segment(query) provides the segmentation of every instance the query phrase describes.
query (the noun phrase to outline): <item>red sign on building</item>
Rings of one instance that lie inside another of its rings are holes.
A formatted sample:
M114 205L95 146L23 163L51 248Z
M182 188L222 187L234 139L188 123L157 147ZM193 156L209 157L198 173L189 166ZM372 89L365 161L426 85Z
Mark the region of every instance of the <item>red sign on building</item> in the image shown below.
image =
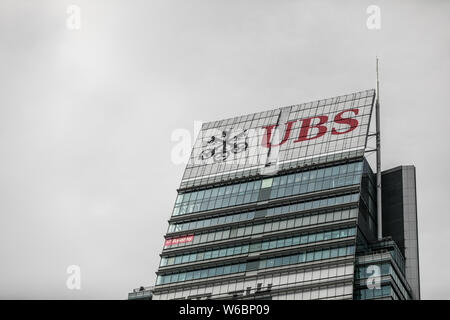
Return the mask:
M194 237L194 235L183 235L185 236L175 237L177 238L166 239L165 242L164 246L168 246L175 245L181 243L185 243L192 242Z

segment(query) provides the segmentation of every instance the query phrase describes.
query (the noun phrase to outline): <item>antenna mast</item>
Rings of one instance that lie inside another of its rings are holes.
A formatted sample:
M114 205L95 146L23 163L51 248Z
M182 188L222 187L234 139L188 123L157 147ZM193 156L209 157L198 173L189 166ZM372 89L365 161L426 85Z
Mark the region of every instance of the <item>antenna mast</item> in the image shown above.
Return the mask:
M376 185L377 197L377 226L378 224L377 230L378 240L381 240L383 238L382 229L382 200L381 177L381 165L380 128L380 108L379 95L380 97L379 88L379 84L378 61L378 57L376 57L376 82L377 80L376 89L376 168L376 181L377 187Z

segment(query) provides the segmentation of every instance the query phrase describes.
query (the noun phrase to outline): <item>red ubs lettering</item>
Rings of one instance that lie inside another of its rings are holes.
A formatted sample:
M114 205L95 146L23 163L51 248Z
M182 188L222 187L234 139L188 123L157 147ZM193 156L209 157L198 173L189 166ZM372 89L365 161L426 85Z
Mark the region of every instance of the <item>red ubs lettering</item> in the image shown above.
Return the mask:
M328 115L320 115L313 117L290 121L286 123L285 130L282 140L277 144L269 144L273 130L279 125L273 125L262 127L266 130L266 134L263 136L262 145L267 148L281 146L289 139L293 126L297 121L301 122L298 138L292 142L295 143L319 138L326 134L327 130L326 124L328 120ZM344 117L344 113L349 112L353 113L355 116L359 114L359 110L354 108L355 109L349 109L342 111L335 115L333 122L337 124L345 125L349 126L343 130L339 131L333 126L330 134L336 135L345 134L350 132L358 126L358 120L350 117ZM314 128L318 129L316 135L308 137L310 130ZM312 125L313 120L318 123Z

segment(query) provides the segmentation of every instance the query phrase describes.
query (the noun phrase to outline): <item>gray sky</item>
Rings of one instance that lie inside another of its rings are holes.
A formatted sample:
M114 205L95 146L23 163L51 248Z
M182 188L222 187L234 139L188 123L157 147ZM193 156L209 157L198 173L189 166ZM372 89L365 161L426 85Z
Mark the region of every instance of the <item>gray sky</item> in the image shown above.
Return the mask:
M448 140L450 51L450 1L226 1L222 0L136 1L61 0L47 1L0 0L0 298L88 298L125 299L132 288L153 284L165 233L184 166L171 162L172 132L180 128L192 130L195 120L209 121L368 89L375 87L374 62L377 53L381 61L382 143L383 170L401 164L414 164L417 168L421 285L423 299L450 298L450 259L447 248L450 238L450 218L448 203L450 173L448 168L449 146ZM71 3L81 7L81 30L71 30L66 27L67 8ZM366 8L373 3L381 8L381 30L368 30ZM66 268L70 265L81 266L81 290L68 290Z

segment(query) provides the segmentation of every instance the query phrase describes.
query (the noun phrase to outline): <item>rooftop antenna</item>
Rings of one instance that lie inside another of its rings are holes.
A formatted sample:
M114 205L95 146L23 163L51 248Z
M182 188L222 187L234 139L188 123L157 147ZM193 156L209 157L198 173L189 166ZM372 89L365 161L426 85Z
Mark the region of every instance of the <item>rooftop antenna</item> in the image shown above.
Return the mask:
M376 180L377 202L377 223L378 227L377 230L378 240L381 240L383 238L382 231L382 200L381 177L381 165L380 128L380 103L379 99L380 95L379 90L379 82L378 61L378 57L376 57L376 118Z

